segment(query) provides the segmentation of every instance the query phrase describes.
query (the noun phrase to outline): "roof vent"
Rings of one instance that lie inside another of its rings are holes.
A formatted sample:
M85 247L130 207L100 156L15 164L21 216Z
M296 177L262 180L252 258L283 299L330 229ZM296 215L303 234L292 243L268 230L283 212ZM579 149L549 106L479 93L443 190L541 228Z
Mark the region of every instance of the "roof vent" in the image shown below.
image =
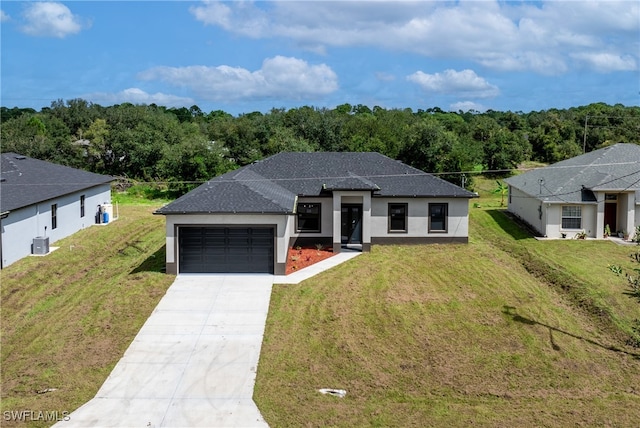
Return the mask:
M21 155L17 155L16 157L15 155L15 159L19 160L23 160L26 159L26 156Z

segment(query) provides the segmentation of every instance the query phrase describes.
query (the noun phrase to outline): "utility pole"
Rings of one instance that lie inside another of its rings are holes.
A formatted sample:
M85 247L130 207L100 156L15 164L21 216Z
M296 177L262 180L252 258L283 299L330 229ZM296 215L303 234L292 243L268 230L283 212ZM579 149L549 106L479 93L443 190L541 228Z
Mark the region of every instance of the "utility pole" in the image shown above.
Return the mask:
M587 131L588 115L586 115L585 118L584 139L583 137L583 154L586 153L586 145L587 135Z

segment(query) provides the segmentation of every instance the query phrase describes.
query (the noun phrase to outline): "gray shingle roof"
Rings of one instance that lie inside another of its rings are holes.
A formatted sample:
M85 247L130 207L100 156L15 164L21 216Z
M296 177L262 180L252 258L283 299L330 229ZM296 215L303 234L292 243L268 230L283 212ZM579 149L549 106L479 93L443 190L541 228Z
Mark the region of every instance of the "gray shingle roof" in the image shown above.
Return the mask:
M158 210L157 214L198 213L294 213L296 196L328 196L331 190L372 190L375 196L473 198L474 194L453 184L397 161L377 153L329 152L291 153L278 154L213 179Z
M89 172L27 157L13 153L2 153L0 157L0 212L10 211L52 199L78 191L113 181L113 177Z
M640 145L620 143L597 150L510 178L505 180L509 185L545 202L553 203L570 202L568 203L591 202L595 199L592 191L611 191L640 190Z

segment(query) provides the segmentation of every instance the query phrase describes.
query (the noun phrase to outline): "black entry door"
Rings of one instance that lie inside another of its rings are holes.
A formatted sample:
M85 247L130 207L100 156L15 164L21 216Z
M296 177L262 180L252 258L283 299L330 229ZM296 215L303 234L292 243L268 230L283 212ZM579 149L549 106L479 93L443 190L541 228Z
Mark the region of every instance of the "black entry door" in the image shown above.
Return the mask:
M341 207L341 240L342 244L362 244L362 204L343 204Z
M274 247L274 232L272 228L248 227L179 227L179 273L273 273Z

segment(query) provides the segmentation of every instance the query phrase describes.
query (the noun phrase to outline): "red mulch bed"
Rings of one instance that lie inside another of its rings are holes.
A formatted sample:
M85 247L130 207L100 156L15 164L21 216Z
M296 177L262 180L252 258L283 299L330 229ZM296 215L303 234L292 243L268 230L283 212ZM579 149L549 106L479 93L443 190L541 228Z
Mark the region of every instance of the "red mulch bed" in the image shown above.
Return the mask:
M294 248L289 248L288 253L286 267L286 275L300 270L330 257L334 255L334 254L331 248L319 250L316 248L303 248L298 247Z

